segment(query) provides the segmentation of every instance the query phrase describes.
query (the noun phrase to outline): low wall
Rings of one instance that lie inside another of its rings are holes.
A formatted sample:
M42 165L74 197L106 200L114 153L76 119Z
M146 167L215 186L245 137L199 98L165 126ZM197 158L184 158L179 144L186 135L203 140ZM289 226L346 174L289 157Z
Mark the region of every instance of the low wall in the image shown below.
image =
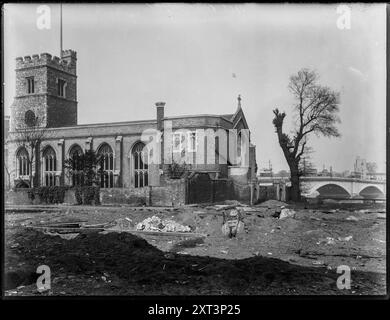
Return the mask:
M150 200L151 205L156 206L180 206L185 204L186 194L185 179L166 179L162 181L162 186L155 186L151 187Z
M25 188L21 189L19 189L11 190L5 192L5 204L12 205L37 205L46 204L45 202L41 201L39 197L35 197L33 201L29 198L28 191L31 189ZM64 203L72 205L77 203L76 202L75 194L74 190L67 190L65 191L64 200L63 204Z
M33 204L33 200L29 199L28 193L28 189L22 189L20 190L10 190L5 192L4 195L5 200L5 204L16 205L24 205Z
M100 189L100 200L101 204L124 204L137 206L150 205L150 187L145 187L143 188L120 188Z
M100 201L102 205L121 205L119 204L138 206L180 206L186 204L187 187L185 179L164 179L160 186L152 186L141 188L120 188L100 189ZM250 185L241 186L228 180L215 180L210 182L212 185L213 201L233 200L233 199L248 203L250 202ZM28 189L17 189L5 192L5 200L6 204L22 205L45 204L37 197L32 201L28 195ZM75 191L71 189L65 191L64 203L71 205L76 204Z

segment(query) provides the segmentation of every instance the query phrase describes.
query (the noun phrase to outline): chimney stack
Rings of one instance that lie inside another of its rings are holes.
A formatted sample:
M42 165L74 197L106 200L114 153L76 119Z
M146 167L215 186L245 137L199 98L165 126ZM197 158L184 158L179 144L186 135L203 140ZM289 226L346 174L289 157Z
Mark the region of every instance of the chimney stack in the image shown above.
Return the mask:
M164 110L165 102L156 102L155 104L157 108L157 130L161 131L163 130L163 126Z

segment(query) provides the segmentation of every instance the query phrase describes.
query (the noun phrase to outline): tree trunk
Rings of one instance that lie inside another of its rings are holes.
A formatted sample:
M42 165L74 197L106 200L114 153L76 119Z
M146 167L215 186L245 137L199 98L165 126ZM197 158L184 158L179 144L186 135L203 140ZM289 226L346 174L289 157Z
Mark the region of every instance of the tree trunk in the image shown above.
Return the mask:
M300 201L301 199L300 180L298 165L297 163L293 163L289 164L291 176L291 200L296 201Z

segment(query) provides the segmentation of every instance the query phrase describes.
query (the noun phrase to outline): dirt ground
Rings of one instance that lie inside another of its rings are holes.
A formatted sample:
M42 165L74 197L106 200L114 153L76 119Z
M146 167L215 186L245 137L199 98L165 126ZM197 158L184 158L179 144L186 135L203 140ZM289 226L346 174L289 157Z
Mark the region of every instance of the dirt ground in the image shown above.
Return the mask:
M17 207L7 208L5 216L5 267L7 296L30 295L246 295L343 295L386 295L386 225L384 204L360 204L288 205L296 212L295 217L279 219L272 216L279 205L275 200L253 207L244 216L244 231L231 240L222 234L222 211L217 211L215 207L199 206L189 206L178 208L85 207L77 206ZM174 220L192 228L193 233L205 235L195 237L158 234L133 234L122 230L118 221L128 221L132 229L139 222L153 215ZM69 240L56 235L51 235L29 227L48 223L82 221L90 224L95 224L112 222L113 230L109 231L90 230L82 232ZM48 265L51 271L51 289L42 293L38 292L36 284L38 265ZM337 268L340 264L351 268L351 289L337 289Z

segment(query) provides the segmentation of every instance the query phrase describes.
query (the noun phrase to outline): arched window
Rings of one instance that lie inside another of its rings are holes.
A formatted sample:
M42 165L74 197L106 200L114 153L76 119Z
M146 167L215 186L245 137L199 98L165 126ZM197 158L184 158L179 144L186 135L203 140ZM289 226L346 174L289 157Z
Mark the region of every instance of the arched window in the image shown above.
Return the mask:
M23 147L19 149L16 156L17 158L17 176L19 177L24 176L28 176L29 174L29 158L27 150Z
M43 155L43 181L46 187L47 186L55 186L56 184L56 156L55 152L53 148L49 146L44 150Z
M148 154L147 150L142 142L138 142L133 148L132 152L133 170L133 175L134 187L137 188L148 186Z
M72 171L71 182L72 186L83 185L84 180L83 171L82 173L83 167L83 160L82 158L83 152L80 146L78 145L74 145L71 149L69 153L69 158L71 159L72 163Z
M241 157L242 139L242 132L240 131L238 135L237 149L237 153L238 157Z
M114 176L113 172L114 162L114 158L112 149L108 144L104 144L99 148L98 153L99 157L100 155L100 166L99 170L100 172L100 187L103 188L113 188L113 184Z

